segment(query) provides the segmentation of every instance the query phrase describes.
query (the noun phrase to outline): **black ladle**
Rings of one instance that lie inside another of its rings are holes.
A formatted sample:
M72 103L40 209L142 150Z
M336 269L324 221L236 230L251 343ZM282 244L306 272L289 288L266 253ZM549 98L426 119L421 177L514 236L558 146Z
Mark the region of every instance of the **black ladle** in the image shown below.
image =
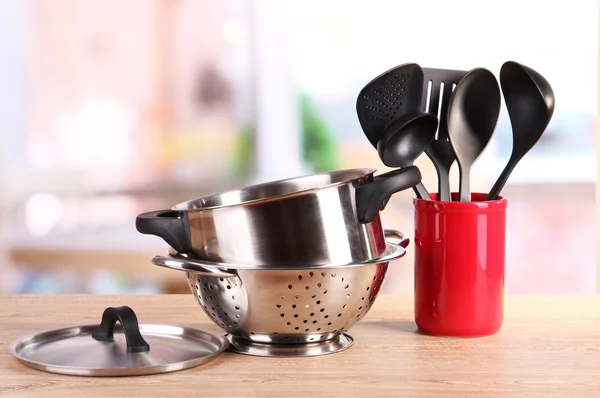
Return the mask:
M555 105L554 93L548 81L536 71L526 66L513 61L509 61L503 64L500 73L500 80L513 131L513 147L511 156L506 166L487 196L486 200L496 200L516 165L531 149L538 141L546 129L552 117Z
M378 153L380 158L385 165L389 167L405 167L412 166L417 158L419 157L434 138L438 124L438 118L432 114L418 111L406 114L394 120L385 127L382 132L382 138L378 141L377 146ZM417 196L422 199L431 200L431 196L421 182L412 188Z
M501 106L500 88L496 79L492 72L484 68L475 68L467 73L459 82L450 99L447 116L449 139L455 153L460 172L459 201L464 202L471 201L470 182L470 172L471 168L487 146L493 134L498 118Z

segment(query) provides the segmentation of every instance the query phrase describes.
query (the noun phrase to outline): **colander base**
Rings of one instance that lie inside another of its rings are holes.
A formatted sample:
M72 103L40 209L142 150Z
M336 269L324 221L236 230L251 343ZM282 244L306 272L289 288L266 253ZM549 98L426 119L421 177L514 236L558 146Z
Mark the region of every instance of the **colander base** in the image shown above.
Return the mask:
M226 336L230 343L228 350L234 352L242 354L258 356L284 357L299 356L316 356L330 354L346 350L354 344L354 339L345 332L333 338L323 341L306 343L290 344L257 343L235 337L229 334Z

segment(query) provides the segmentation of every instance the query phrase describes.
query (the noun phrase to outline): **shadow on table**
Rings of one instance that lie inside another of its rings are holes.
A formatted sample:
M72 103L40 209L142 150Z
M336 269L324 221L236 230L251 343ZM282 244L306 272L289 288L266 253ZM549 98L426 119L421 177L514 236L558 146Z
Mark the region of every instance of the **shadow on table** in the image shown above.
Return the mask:
M380 331L385 331L402 332L414 334L424 334L419 331L414 321L415 320L401 320L397 321L363 321L355 326L363 326L367 327L371 330Z

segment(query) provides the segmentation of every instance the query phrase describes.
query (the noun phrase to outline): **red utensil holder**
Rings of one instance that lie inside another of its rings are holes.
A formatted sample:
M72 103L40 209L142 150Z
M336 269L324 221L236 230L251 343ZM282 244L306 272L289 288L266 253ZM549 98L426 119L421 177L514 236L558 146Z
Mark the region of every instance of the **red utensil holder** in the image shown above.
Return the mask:
M436 201L437 195L433 194L434 200L414 199L415 217L415 321L420 331L429 335L474 337L490 335L499 331L503 322L505 259L505 220L507 200L501 197L492 201L485 201L487 193L472 193L472 202L457 202L458 193L452 193L452 202Z

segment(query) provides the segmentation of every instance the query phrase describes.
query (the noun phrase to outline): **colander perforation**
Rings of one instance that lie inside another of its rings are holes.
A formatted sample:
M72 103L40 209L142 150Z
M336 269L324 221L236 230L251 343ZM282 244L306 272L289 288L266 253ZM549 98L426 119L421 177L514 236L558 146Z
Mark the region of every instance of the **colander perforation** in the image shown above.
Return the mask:
M356 267L340 268L324 271L292 270L238 270L236 278L219 278L192 274L188 280L189 284L204 312L218 325L235 338L260 343L302 343L328 340L338 336L364 317L378 293L387 271L387 263Z

